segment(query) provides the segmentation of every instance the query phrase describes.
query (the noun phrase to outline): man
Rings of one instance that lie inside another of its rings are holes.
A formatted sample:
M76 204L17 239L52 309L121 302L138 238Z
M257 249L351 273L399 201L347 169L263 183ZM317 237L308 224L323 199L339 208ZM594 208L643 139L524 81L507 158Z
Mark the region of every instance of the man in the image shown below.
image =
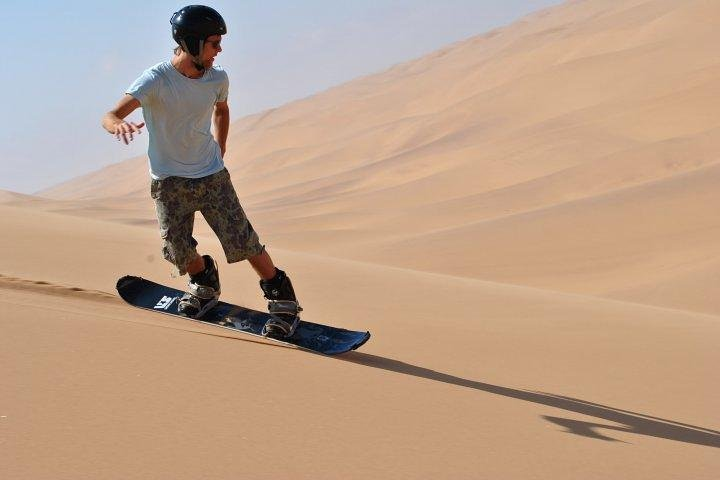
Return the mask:
M198 255L192 234L195 211L200 211L220 240L229 264L247 259L260 277L260 286L269 303L268 308L273 317L265 326L264 334L282 337L291 336L297 327L300 308L290 278L281 270L276 268L242 209L223 161L229 127L228 76L220 67L213 66L216 55L222 51L221 40L226 31L225 22L218 12L208 6L190 5L173 14L171 21L173 38L179 44L172 59L149 68L130 87L114 109L103 116L102 125L107 131L126 144L141 132L145 123L125 122L125 118L138 107L142 108L150 137L148 151L151 180L151 196L154 200L161 234L164 241L163 256L176 267L178 275L189 274L189 291L179 300L179 314L195 318L200 317L217 303L220 293L220 283L216 262L208 255Z

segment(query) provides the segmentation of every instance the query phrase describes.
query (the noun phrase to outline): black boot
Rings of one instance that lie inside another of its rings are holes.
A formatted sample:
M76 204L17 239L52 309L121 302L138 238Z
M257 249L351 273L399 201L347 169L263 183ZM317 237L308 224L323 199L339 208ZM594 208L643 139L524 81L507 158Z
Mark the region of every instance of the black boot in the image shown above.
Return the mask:
M190 279L188 283L189 291L181 297L178 307L178 313L182 316L193 318L199 318L217 304L220 293L219 273L215 261L208 255L204 255L205 269L197 274L190 275Z
M299 323L299 313L302 309L297 301L291 281L285 272L276 268L276 274L271 280L260 280L260 286L263 291L265 298L269 300L268 309L273 318L267 321L262 332L263 336L288 337L293 335Z

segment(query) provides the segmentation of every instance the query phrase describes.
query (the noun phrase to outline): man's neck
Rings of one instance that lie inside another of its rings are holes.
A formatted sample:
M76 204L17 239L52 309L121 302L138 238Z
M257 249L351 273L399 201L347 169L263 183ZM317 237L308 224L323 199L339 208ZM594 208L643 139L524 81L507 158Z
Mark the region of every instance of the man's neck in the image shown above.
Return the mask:
M190 56L186 54L175 55L171 61L172 64L178 72L187 77L195 79L202 77L204 74L204 70L198 71L193 62Z

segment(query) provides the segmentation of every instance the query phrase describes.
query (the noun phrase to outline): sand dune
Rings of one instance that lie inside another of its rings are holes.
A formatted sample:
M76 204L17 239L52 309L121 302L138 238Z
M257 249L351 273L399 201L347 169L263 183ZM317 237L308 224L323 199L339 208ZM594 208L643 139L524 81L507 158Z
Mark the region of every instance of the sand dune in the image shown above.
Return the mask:
M595 294L640 290L657 281L672 289L672 276L688 280L688 261L700 270L719 260L712 240L667 262L659 249L651 261L634 258L648 247L639 239L612 230L634 228L635 220L627 215L610 224L592 209L612 198L613 209L666 217L665 235L672 235L678 245L695 241L672 229L674 220L655 202L655 182L675 182L687 191L682 214L695 210L698 225L717 223L706 199L688 192L706 189L702 172L688 178L685 174L716 164L720 145L720 54L717 49L719 5L706 1L597 1L569 2L423 57L270 111L234 122L226 160L244 205L266 242L283 248L467 276ZM139 157L42 192L54 198L81 202L66 212L113 220L152 224L153 210L147 196L146 161ZM604 252L577 227L587 223L615 238ZM668 301L673 305L718 313L714 301ZM503 227L537 215L542 210L533 235L528 227ZM710 300L712 284L700 281L695 286ZM538 268L537 259L544 259L548 267ZM563 227L545 228L557 220ZM638 301L653 297L639 293ZM621 193L634 188L632 197ZM200 232L210 231L200 222Z
M30 196L0 191L0 214L5 227L0 238L0 353L6 387L0 399L0 424L6 436L0 458L12 478L683 478L715 478L720 467L717 365L720 358L720 219L718 215L720 172L720 3L708 0L574 0L392 68L233 123L226 161L244 206L276 262L291 273L307 319L374 333L362 350L331 360L127 307L113 294L116 278L131 273L183 288L183 279L169 277L170 265L161 258L145 158L133 158ZM224 300L264 309L255 274L244 264L229 266L220 261ZM218 241L200 219L195 232L203 251L223 259ZM274 453L279 443L289 447L280 463Z
M697 310L718 313L715 285L701 280L705 275L720 272L712 269L720 256L720 218L710 206L720 202L717 186L720 179L720 164L716 163L692 172L594 197L426 234L401 239L394 243L384 242L368 252L356 253L377 262L393 263L429 271L438 271L471 277L480 271L483 278L568 291L598 294L610 291L620 293L637 285L657 283L669 284L675 275L687 280L694 270L705 272L694 287L704 294L703 301L694 306ZM672 299L658 298L658 304L674 306Z
M147 156L126 160L61 184L41 191L40 196L57 199L93 199L120 196L126 197L146 195L149 187L143 189L149 182L149 176L147 164Z

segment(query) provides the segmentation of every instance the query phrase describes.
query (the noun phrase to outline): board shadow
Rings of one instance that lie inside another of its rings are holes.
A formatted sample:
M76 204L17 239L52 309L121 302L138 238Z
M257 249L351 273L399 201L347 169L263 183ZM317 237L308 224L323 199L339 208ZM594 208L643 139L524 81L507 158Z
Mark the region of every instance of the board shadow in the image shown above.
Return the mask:
M594 439L621 442L607 435L607 431L617 431L676 441L691 444L720 448L720 432L706 428L643 414L556 394L505 387L459 377L389 358L358 352L351 352L337 358L344 361L420 378L473 389L484 392L555 408L592 417L621 425L614 425L550 416L541 417L563 428L566 432Z

